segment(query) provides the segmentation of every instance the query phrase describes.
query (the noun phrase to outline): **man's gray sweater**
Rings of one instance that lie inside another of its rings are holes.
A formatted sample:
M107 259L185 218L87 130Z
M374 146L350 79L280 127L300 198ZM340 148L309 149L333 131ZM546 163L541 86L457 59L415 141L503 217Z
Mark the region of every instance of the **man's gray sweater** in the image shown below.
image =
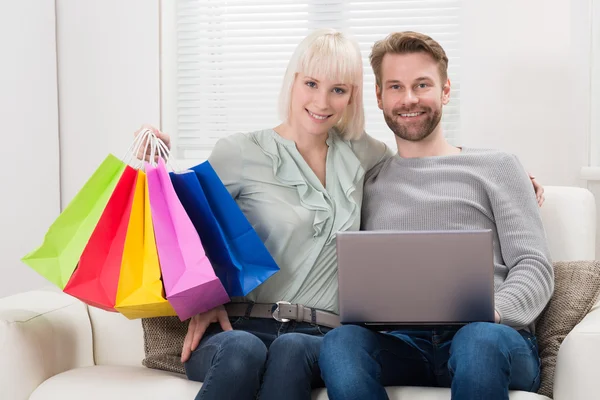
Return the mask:
M395 155L370 171L365 181L362 215L362 230L453 230L492 229L494 238L495 290L495 308L501 318L501 322L517 329L526 328L532 331L534 322L552 296L554 283L552 266L536 199L530 180L516 157L499 151L463 148L461 154L448 156L417 158L405 158Z

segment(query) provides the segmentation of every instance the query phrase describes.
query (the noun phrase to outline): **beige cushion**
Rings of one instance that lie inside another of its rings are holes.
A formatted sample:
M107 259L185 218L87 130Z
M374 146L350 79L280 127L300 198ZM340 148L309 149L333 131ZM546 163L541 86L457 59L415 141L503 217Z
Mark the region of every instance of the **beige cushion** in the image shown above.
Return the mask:
M581 321L593 306L600 293L600 261L581 261L559 262L554 263L555 287L554 294L546 308L542 313L536 323L536 331L542 364L540 393L548 397L552 397L554 375L558 351L561 344L570 331Z
M159 317L143 319L142 323L144 334L144 343L145 357L142 362L145 367L158 369L184 374L185 372L184 367L180 360L181 351L187 330L188 322L181 322L178 317Z

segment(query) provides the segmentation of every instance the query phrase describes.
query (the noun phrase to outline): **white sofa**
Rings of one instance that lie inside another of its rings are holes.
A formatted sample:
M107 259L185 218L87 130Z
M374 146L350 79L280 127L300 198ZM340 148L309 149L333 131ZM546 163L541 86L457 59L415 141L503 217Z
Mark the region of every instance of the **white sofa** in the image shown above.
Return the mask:
M146 368L141 365L144 354L142 325L139 320L130 321L119 314L111 313L87 306L77 300L54 289L27 292L0 299L0 400L39 400L122 399L126 400L173 399L193 399L202 384L188 381L184 376ZM542 212L548 239L554 260L571 260L594 259L595 213L594 197L587 190L568 187L546 187L546 202ZM559 353L555 382L555 400L587 400L600 399L600 304L594 308L564 341ZM397 387L388 389L392 400L450 400L450 389ZM548 399L544 396L522 392L511 392L510 400ZM325 390L315 390L313 399L328 399Z

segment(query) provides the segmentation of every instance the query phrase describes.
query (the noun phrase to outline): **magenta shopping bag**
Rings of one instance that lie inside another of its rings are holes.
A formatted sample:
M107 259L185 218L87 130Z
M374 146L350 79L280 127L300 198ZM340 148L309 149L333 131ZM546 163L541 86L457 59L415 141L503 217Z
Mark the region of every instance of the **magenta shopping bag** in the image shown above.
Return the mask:
M161 157L156 167L146 163L147 182L156 242L166 297L182 321L202 312L223 304L230 300L204 251L199 235L178 198L172 184L164 162Z

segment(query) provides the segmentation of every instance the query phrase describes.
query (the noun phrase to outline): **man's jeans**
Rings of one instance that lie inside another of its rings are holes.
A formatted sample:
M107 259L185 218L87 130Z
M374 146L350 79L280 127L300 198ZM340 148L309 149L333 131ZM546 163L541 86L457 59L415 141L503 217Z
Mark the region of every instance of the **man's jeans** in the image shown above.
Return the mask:
M186 373L189 379L204 382L196 399L240 400L255 399L258 392L260 400L279 399L294 400L299 399L310 400L312 387L323 387L318 364L319 350L325 333L331 329L304 323L291 322L281 323L273 319L251 318L231 318L234 331L223 332L218 324L210 324L199 345L185 365Z
M517 331L505 325L489 323L471 323L457 330L442 330L398 331L383 333L372 331L363 327L348 325L337 328L327 334L322 344L319 363L330 399L388 399L384 386L424 386L451 387L453 400L508 400L508 390L538 391L539 385L540 363L535 336L525 331Z

